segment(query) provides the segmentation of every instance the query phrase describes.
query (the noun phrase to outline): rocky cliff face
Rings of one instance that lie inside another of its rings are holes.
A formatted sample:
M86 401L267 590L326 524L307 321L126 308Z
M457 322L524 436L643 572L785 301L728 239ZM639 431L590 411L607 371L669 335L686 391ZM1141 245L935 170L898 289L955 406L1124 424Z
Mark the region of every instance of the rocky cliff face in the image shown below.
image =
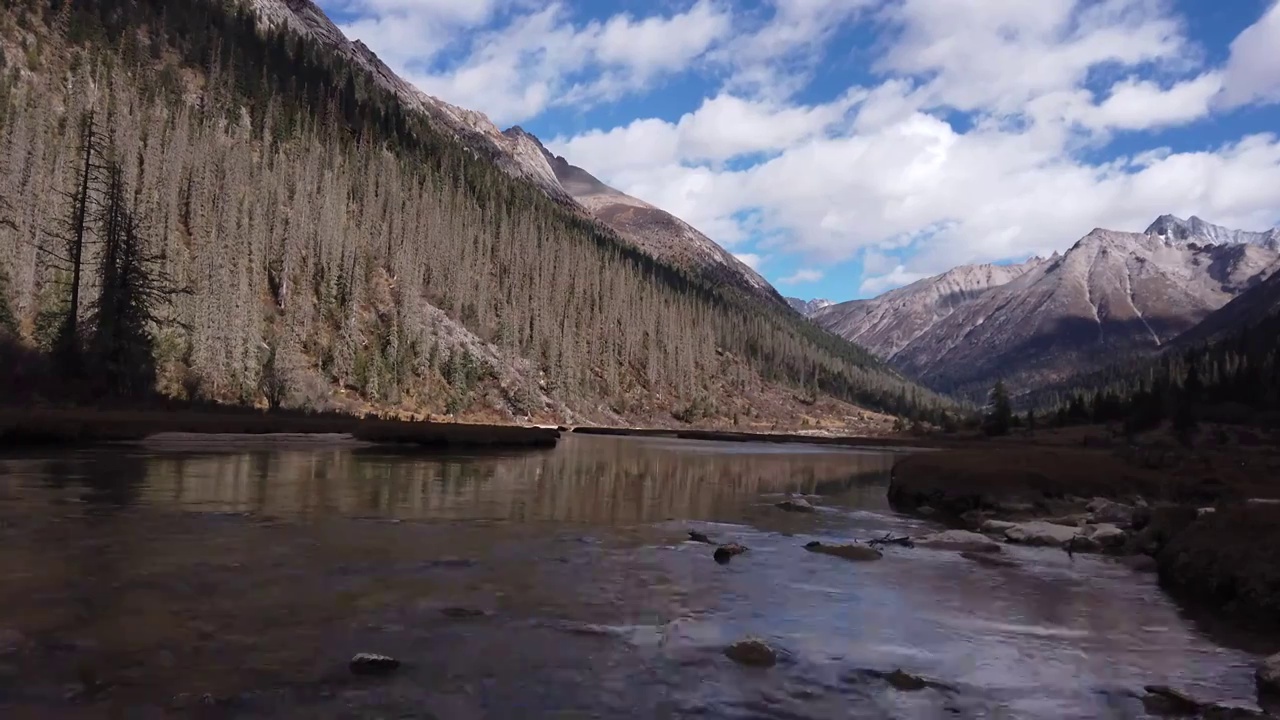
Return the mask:
M821 299L804 300L799 298L787 297L786 301L794 310L807 317L812 317L823 310L835 304L831 300Z
M1246 233L1165 216L1147 233L1125 233L1099 229L1088 234L1063 255L1013 266L964 266L868 300L838 305L819 313L815 319L823 326L870 349L910 376L918 377L935 387L979 399L996 379L1003 379L1017 392L1061 381L1123 355L1155 351L1197 325L1216 310L1269 277L1280 260L1269 233Z

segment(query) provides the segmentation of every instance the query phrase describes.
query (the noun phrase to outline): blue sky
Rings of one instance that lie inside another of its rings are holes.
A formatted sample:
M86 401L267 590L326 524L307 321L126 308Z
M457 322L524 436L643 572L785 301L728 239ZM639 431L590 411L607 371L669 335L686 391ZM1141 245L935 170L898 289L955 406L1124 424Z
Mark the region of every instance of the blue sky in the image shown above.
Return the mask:
M445 101L484 112L503 128L519 123L560 154L619 189L670 210L755 267L785 294L841 300L869 296L962 263L1012 261L1065 249L1094 227L1140 231L1160 213L1193 214L1224 225L1258 230L1280 222L1280 5L1273 0L750 0L318 0L350 37L361 39L406 78Z

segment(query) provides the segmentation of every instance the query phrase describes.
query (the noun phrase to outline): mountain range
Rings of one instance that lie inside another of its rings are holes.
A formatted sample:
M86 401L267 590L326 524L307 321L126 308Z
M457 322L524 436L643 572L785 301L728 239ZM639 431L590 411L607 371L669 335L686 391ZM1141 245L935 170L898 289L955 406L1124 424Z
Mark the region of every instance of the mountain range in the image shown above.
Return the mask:
M0 351L51 352L52 347L89 348L94 319L69 285L87 299L95 292L97 252L68 253L64 237L94 237L93 217L68 234L64 199L81 187L98 194L100 180L75 171L131 158L121 177L146 219L144 231L163 276L185 289L155 308L151 351L155 381L135 384L181 399L231 404L552 421L654 424L685 423L796 427L812 421L885 424L893 414L935 419L952 402L912 382L858 346L805 321L761 276L680 218L602 182L518 127L502 131L484 115L427 95L394 73L367 45L348 39L312 0L82 0L72 8L24 3L0 6L0 57L26 57L27 69L0 83ZM52 370L38 383L12 374L0 367L0 387L38 398L72 386ZM79 335L66 341L52 335L61 326Z
M857 300L830 306L813 316L818 324L864 346L911 377L924 378L931 387L977 400L1000 378L1017 393L1057 383L1123 356L1155 352L1206 321L1226 328L1236 322L1217 312L1229 304L1236 308L1268 306L1264 300L1251 300L1280 265L1276 230L1257 232L1232 230L1194 218L1184 220L1168 215L1158 218L1143 234L1095 229L1062 254L1011 265L965 265L867 300ZM1241 320L1258 312L1237 309Z

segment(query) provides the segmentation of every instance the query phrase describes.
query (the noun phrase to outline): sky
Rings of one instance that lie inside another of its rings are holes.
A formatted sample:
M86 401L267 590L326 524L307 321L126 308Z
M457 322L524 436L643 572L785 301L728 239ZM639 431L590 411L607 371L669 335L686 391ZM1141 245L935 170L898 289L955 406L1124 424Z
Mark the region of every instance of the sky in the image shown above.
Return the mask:
M1193 215L1230 227L1259 231L1280 224L1280 0L572 0L317 0L350 38L362 40L396 71L432 96L485 113L502 128L518 125L541 138L548 148L617 188L684 218L754 268L786 295L844 300L871 296L964 263L1009 262L1065 250L1094 227L1140 232L1160 214Z

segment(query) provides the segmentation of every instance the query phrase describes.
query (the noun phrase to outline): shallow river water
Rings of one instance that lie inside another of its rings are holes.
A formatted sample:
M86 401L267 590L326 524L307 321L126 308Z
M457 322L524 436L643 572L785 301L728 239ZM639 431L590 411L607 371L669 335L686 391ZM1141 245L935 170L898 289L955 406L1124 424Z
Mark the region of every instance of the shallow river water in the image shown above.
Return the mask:
M95 449L0 457L0 717L603 718L1143 718L1135 692L1148 683L1168 684L1205 700L1252 707L1254 655L1214 644L1157 591L1153 579L1106 559L1008 547L1019 568L980 567L952 552L890 548L881 562L860 564L804 551L803 545L930 531L928 524L893 514L884 498L894 454L798 445L763 445L568 436L553 452L439 456L322 445L224 447L180 445ZM778 665L768 670L738 666L723 655L725 646L748 635L762 638L781 651ZM346 662L357 652L386 653L404 662L385 679L352 676ZM751 548L725 566L711 560L712 546L685 541L690 528ZM940 688L901 693L873 674L898 668L935 680ZM789 514L772 507L785 491L817 495L815 514Z

